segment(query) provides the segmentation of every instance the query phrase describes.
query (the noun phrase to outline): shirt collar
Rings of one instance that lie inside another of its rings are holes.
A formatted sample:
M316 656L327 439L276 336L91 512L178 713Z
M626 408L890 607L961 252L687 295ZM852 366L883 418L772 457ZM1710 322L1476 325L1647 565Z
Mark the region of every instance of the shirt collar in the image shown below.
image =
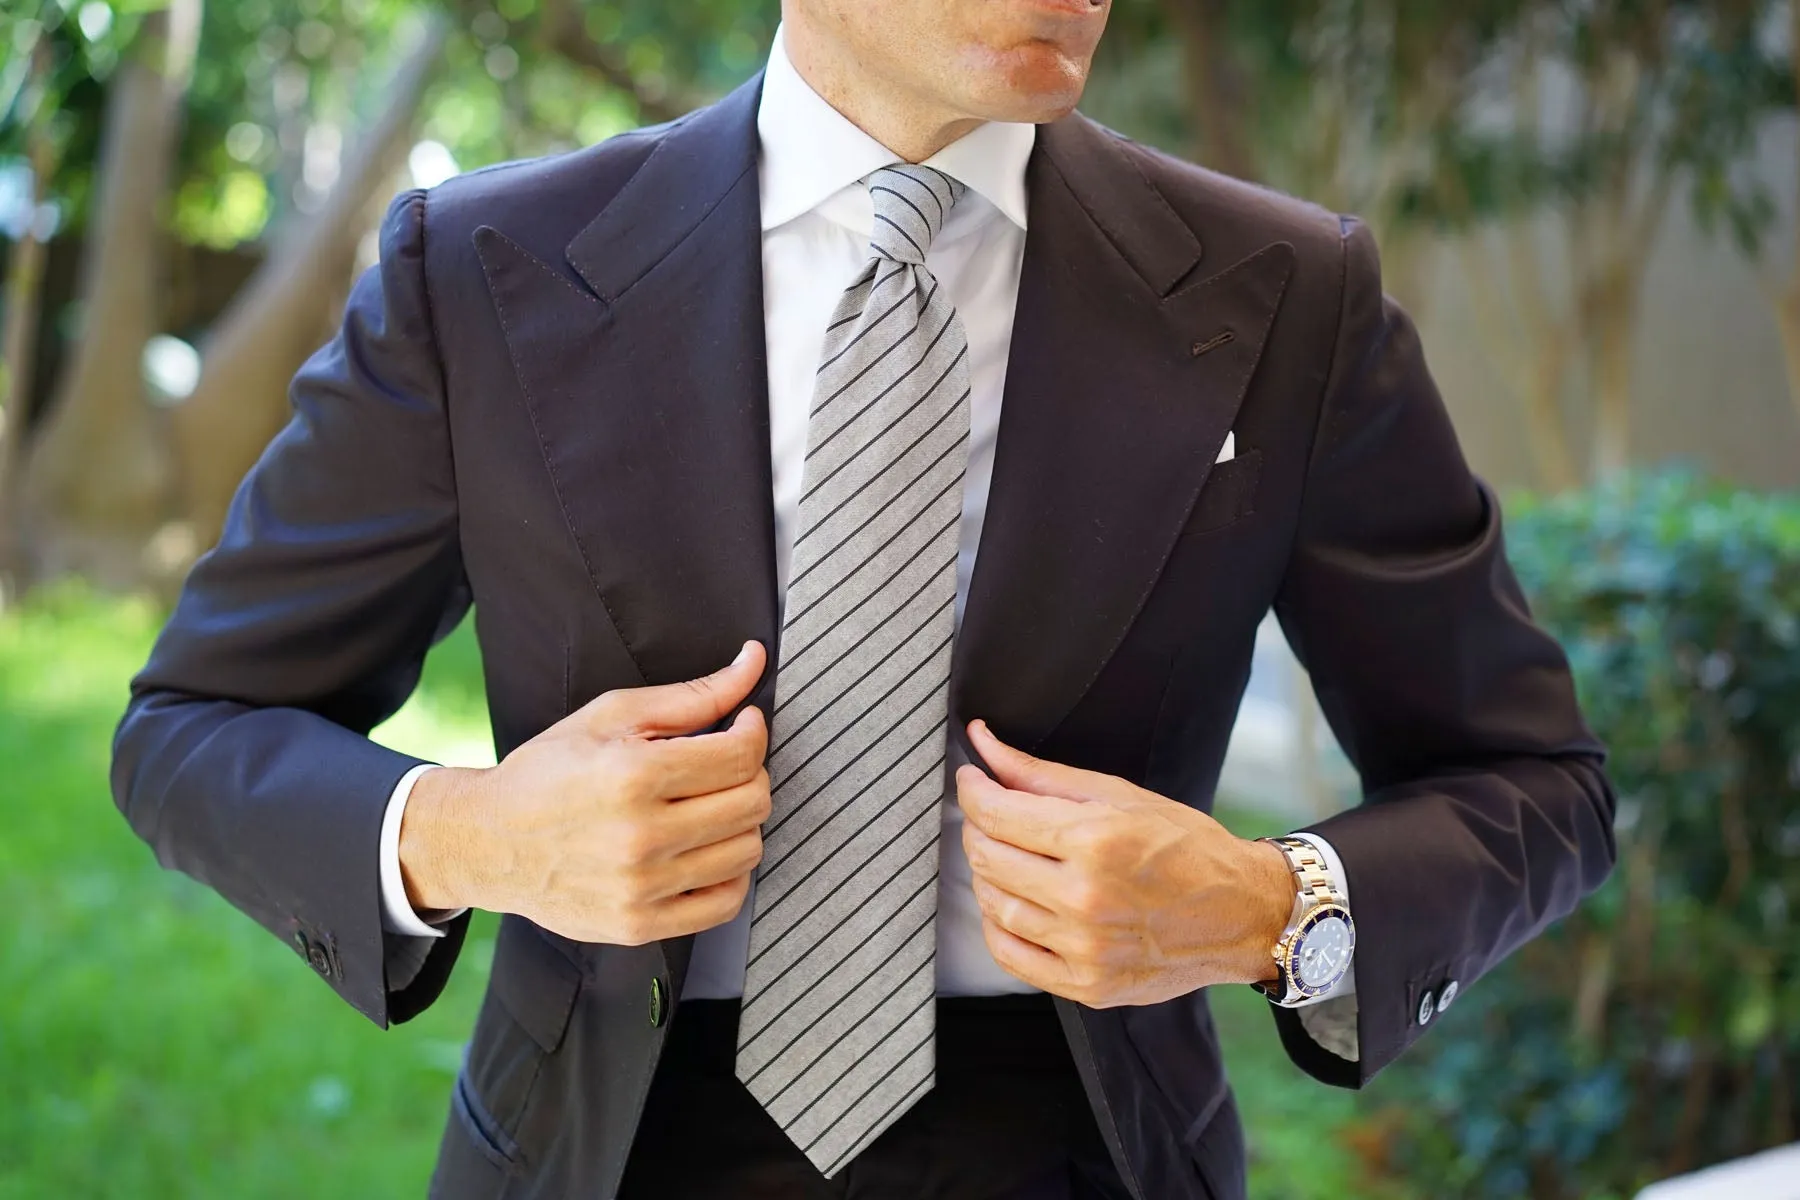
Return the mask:
M782 34L778 28L765 72L758 116L762 226L765 232L803 215L880 168L902 160L829 105L800 75L785 52ZM926 160L979 194L1023 230L1027 225L1025 169L1037 136L1035 125L987 122Z

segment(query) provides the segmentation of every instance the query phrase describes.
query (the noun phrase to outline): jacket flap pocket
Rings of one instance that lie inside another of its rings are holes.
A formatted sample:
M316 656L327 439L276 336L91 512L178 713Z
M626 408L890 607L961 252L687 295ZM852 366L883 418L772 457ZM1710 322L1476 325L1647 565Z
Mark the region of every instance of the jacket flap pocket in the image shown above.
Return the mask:
M551 1054L561 1045L583 979L580 967L554 945L540 928L522 918L508 915L501 923L492 966L491 990L507 1012L543 1051Z

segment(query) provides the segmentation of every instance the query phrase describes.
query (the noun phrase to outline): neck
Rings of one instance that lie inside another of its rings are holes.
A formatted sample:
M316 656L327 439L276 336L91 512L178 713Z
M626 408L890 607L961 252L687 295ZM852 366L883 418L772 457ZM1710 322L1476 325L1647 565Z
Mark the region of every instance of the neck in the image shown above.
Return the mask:
M896 81L871 73L858 64L843 46L824 33L791 18L783 20L784 47L798 74L833 108L875 140L909 163L920 163L981 125L983 120L949 111Z

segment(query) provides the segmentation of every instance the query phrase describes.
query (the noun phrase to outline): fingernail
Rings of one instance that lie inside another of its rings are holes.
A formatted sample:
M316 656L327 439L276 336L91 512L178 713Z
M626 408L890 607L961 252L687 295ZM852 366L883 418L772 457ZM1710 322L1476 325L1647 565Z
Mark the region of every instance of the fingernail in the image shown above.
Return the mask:
M731 664L732 667L742 666L747 661L756 643L753 641L746 641Z
M991 732L988 728L984 720L976 719L971 724L972 730L986 735L991 736Z

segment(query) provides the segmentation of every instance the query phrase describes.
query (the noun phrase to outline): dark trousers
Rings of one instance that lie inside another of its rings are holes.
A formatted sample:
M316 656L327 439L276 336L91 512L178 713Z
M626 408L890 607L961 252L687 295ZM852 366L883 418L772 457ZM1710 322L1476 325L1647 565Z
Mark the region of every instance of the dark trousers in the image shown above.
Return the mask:
M625 1172L621 1200L1128 1200L1099 1133L1049 997L1038 995L938 1001L936 1086L833 1179L824 1179L735 1077L733 1065L739 1004L735 1001L688 1001L678 1007Z

